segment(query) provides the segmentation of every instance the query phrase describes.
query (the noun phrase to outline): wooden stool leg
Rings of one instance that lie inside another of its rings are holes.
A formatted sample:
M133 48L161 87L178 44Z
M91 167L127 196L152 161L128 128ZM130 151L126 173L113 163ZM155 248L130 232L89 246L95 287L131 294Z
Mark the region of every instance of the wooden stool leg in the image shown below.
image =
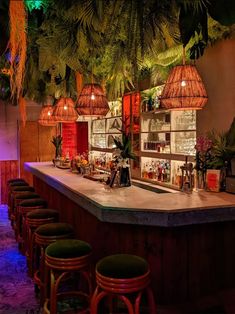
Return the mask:
M25 218L25 214L22 214L21 217L22 220L21 225L21 233L20 235L22 243L21 244L21 250L22 254L24 254L25 256L27 248L26 247L27 243L26 245L26 231Z
M140 312L140 304L142 296L142 292L143 291L139 292L135 300L135 314L139 314Z
M27 262L28 270L30 277L33 277L33 261L34 255L33 257L34 245L34 237L32 233L31 228L28 226L26 226L26 244L26 252Z
M127 307L128 311L128 314L135 314L133 306L130 301L127 297L123 295L119 295L118 298L122 300ZM139 310L138 312L135 313L138 314L139 314Z
M90 314L98 314L98 306L100 302L107 294L105 291L101 291L99 294L99 287L97 286L93 295L91 302L91 309Z
M50 289L49 291L50 285L49 286L50 278L50 271L47 265L45 263L44 268L45 266L44 271L44 287L43 291L44 295L43 297L44 301L47 299L49 299L50 293Z
M155 301L152 289L149 287L146 288L148 298L148 302L150 309L150 314L156 314L157 312L156 304Z
M47 294L45 290L47 290L45 280L45 275L46 277L45 270L45 252L43 247L41 250L39 271L40 273L40 304L43 305L45 300L45 295Z
M88 294L90 299L91 299L93 290L92 285L91 271L83 271L82 273L81 271L81 275L83 275L88 286Z
M56 282L55 275L53 271L54 270L50 270L50 314L57 314L57 306L56 289Z

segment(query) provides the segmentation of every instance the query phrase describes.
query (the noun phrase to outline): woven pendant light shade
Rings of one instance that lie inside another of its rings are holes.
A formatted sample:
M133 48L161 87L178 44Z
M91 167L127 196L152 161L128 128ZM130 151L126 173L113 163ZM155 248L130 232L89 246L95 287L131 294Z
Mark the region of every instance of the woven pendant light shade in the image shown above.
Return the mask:
M63 97L59 99L54 109L53 116L56 122L68 123L76 121L78 117L78 114L75 108L75 106L74 102L71 98L67 97Z
M54 126L58 123L54 120L53 113L53 109L54 109L52 105L44 105L41 110L39 118L38 123L43 126Z
M79 115L100 116L106 116L109 110L109 107L107 99L105 95L104 94L102 87L98 84L85 84L78 99L77 106L77 110L79 114Z
M203 83L200 76L197 71L196 67L192 65L181 65L179 66L175 66L171 71L168 78L163 90L161 97L161 106L166 109L179 110L186 110L193 109L195 110L202 109L206 103L208 99L206 91Z

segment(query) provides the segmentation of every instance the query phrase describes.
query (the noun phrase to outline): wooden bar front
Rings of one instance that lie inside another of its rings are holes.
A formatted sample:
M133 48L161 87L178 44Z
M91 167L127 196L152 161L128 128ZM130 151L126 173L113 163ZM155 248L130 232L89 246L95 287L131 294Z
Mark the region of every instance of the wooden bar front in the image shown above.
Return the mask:
M235 250L233 249L235 241L235 235L234 206L230 206L231 219L223 221L219 217L213 222L181 225L172 227L144 225L130 223L115 223L102 221L62 193L34 174L34 185L37 192L48 201L48 207L60 210L60 220L72 224L76 231L76 237L90 243L93 248L93 260L94 264L101 258L108 255L121 252L139 255L147 259L150 265L152 276L152 284L157 304L170 305L195 301L231 288L235 288ZM156 194L156 199L162 196Z

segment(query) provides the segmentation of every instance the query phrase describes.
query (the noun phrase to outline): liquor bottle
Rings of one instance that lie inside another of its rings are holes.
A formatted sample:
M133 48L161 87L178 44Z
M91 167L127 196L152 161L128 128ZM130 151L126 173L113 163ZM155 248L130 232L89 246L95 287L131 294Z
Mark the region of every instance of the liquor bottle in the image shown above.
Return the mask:
M162 181L162 169L163 171L162 166L159 162L158 169L158 181Z
M148 178L148 173L146 168L146 164L144 162L142 172L142 178Z
M148 173L148 178L152 180L153 178L153 170L150 166Z
M180 168L178 164L176 173L175 178L175 185L180 186L181 182Z

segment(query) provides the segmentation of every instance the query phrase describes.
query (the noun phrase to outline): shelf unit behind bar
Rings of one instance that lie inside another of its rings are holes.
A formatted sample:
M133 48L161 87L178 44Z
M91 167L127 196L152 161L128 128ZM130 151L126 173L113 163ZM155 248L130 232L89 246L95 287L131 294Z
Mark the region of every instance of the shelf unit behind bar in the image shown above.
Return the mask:
M133 178L169 187L178 188L180 183L181 170L180 167L185 163L186 155L188 162L194 163L196 136L196 110L178 111L172 111L156 108L149 112L140 112L138 117L136 112L132 113L132 104L136 105L136 98L139 102L138 94L134 93L130 98L130 93L125 100L128 105L127 116L130 114L129 120L131 123L128 129L131 134L133 151L136 155L136 160L131 162L131 172ZM111 140L113 136L121 138L122 121L126 121L125 115L124 116L110 117L93 120L92 125L92 138L91 149L94 159L106 160L106 166L101 168L108 167L110 161L115 147ZM137 115L138 118L139 128L133 126L135 120L137 124ZM141 104L138 109L142 109ZM116 129L113 124L118 126Z
M188 111L172 111L160 109L155 109L154 111L141 113L140 122L140 148L140 159L141 171L140 176L142 180L156 183L161 185L179 187L181 178L181 166L185 163L186 155L188 162L194 162L196 134L196 112L192 110Z

